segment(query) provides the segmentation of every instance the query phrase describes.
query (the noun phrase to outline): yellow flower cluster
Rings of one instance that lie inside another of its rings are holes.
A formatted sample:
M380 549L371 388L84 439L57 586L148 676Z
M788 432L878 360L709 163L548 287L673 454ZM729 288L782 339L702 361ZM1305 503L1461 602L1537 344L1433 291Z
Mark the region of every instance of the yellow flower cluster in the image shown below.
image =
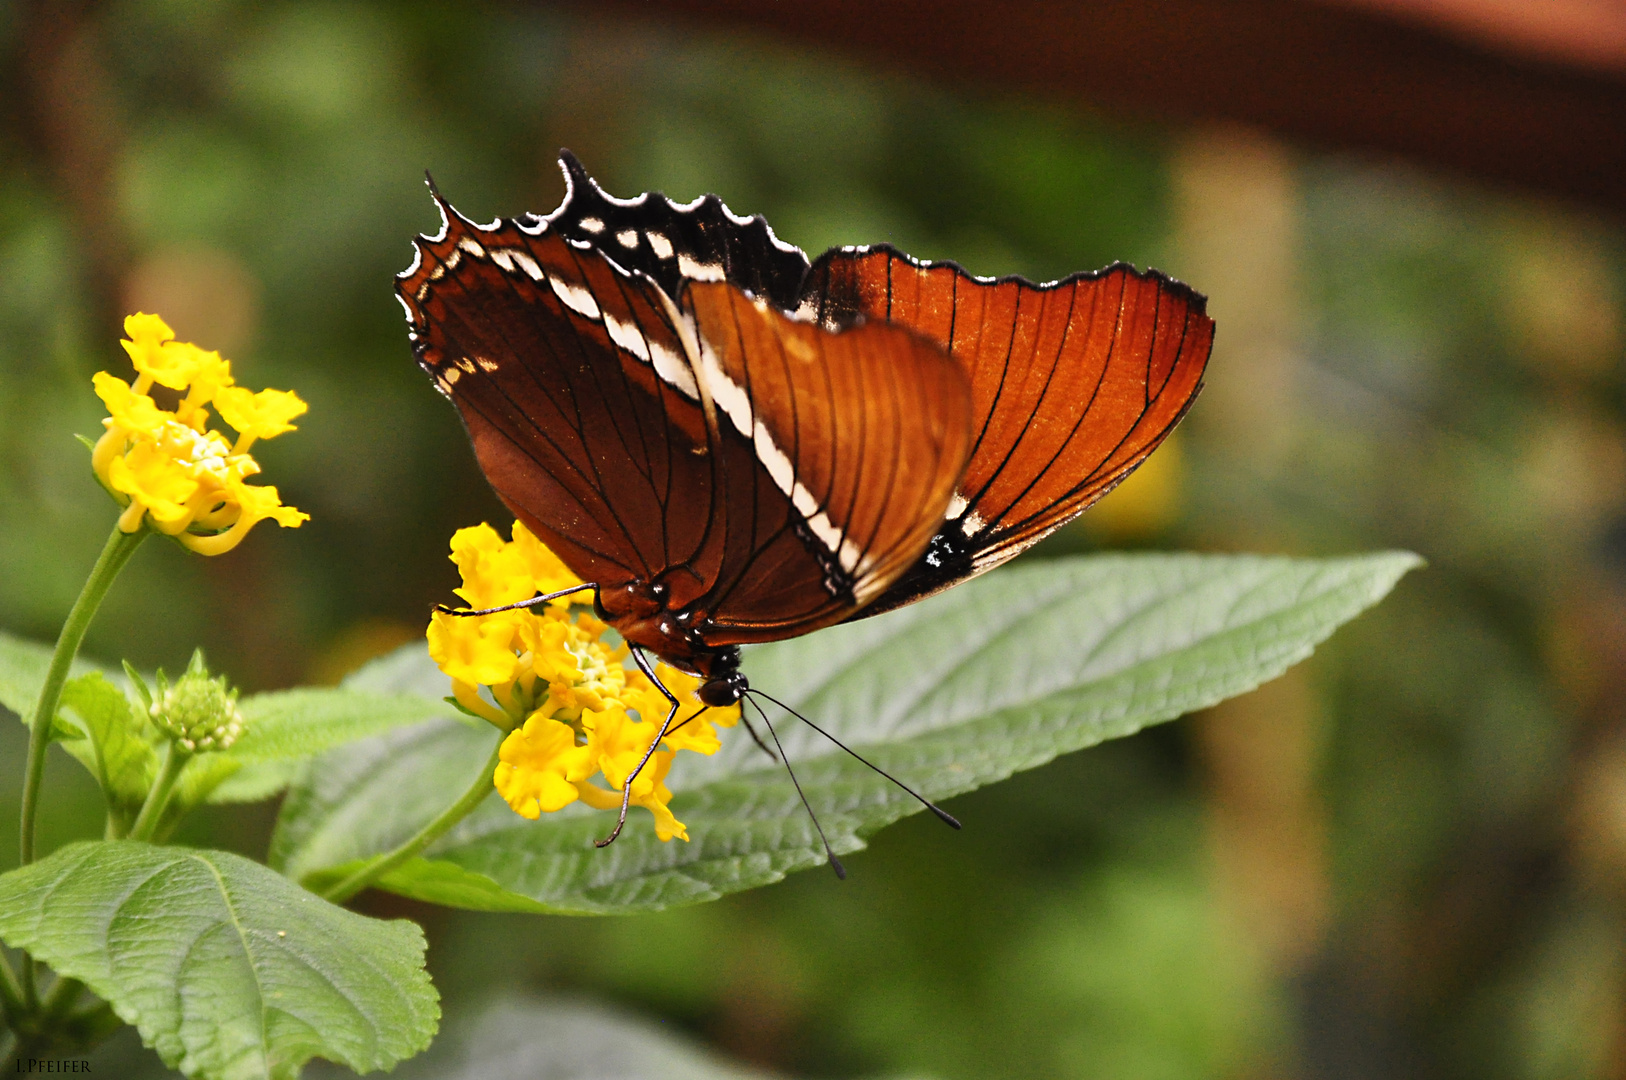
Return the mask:
M431 656L452 681L455 699L464 709L508 731L494 776L495 787L516 813L533 820L579 800L597 809L619 809L625 782L656 738L671 704L641 671L627 668L628 647L604 641L608 626L584 610L571 614L571 605L590 602L591 593L582 592L533 607L468 618L437 611L427 631ZM565 565L518 521L507 543L488 524L459 530L451 540L451 558L463 576L458 595L474 609L498 607L581 584ZM678 749L713 754L721 744L713 724L729 727L738 722L739 706L709 710L693 695L701 680L659 663L656 676L682 703L672 728L632 784L631 802L651 811L659 839L688 838L685 826L667 808L673 793L663 783ZM591 782L601 776L608 788Z
M124 508L118 528L131 534L146 526L175 537L191 550L206 555L222 554L236 546L256 523L268 518L285 527L298 527L309 515L282 504L276 488L245 483L261 469L249 452L254 442L295 429L291 422L308 408L293 392L267 390L256 393L235 385L229 362L215 352L174 340L174 332L156 315L137 313L126 318L124 347L138 375L133 385L102 371L93 376L94 389L109 410L104 433L93 450L92 464L98 479ZM180 398L173 412L160 407L150 393L155 384L176 392ZM238 435L233 442L209 427L210 405Z

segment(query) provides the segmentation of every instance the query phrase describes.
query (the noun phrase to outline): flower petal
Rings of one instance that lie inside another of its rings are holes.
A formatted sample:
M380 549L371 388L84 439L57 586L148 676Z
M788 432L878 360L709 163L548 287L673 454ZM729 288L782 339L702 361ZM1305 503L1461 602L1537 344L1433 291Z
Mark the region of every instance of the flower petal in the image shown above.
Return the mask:
M454 679L474 684L489 685L510 681L518 670L519 660L510 646L515 632L512 623L497 616L467 618L436 611L432 618L428 631L429 653L441 670Z
M536 593L542 595L562 591L584 583L548 548L544 545L517 519L512 528L512 546L529 575ZM550 603L563 608L586 601L587 593L571 597L562 597Z
M109 464L107 483L113 490L129 497L132 505L143 505L155 525L166 532L166 526L184 526L191 516L186 504L198 485L172 456L164 452L151 440L143 439L137 441L126 455L114 457Z
M566 779L587 753L587 748L576 745L576 732L568 725L538 714L533 716L506 737L499 751L500 763L494 774L494 784L509 806L523 816L534 820L542 812L554 812L578 799L577 788Z
M308 411L308 405L292 392L269 389L254 393L245 388L230 386L222 389L212 397L214 405L221 418L242 436L254 440L270 438L295 429L290 421Z
M157 407L151 396L135 392L130 384L105 372L96 372L92 378L94 390L108 408L111 421L128 432L154 436L168 423L174 420L174 415Z

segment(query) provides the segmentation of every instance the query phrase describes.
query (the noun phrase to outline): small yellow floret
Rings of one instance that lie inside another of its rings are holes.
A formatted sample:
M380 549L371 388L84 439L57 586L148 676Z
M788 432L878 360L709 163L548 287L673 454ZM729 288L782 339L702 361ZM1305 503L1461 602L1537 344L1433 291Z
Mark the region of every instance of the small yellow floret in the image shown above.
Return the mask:
M456 532L451 541L452 560L458 567L464 584L454 591L472 607L480 609L505 605L529 598L536 591L522 556L511 544L505 543L495 529L483 524Z
M177 418L200 431L204 430L208 419L206 408L222 390L232 387L235 381L230 370L230 363L217 352L204 350L190 343L171 342L165 349L185 356L183 363L189 370L186 395L177 409Z
M535 585L536 593L544 595L562 591L582 584L581 580L548 548L543 544L520 522L516 520L512 529L512 547L524 562L526 571ZM562 610L574 603L582 603L587 598L585 594L578 594L572 597L561 597L551 602Z
M592 616L580 615L572 622L559 617L533 618L522 629L522 638L530 652L532 670L548 690L548 704L557 718L575 721L580 720L584 709L603 709L620 700L627 687L628 673L616 653L599 639L607 627Z
M226 506L236 506L236 519L225 531L212 535L181 534L179 538L184 545L195 552L206 555L220 554L236 546L252 527L262 520L271 519L283 527L296 528L309 519L309 515L281 503L279 493L274 486L250 486L228 472L225 476Z
M639 764L659 730L657 725L632 718L625 709L618 705L601 711L584 710L583 725L589 736L595 764L606 780L618 791L623 787L632 771ZM632 796L635 801L649 793L655 781L646 767L633 781Z
M493 783L514 812L535 821L542 812L554 812L579 799L573 780L587 776L590 747L577 745L577 733L570 725L536 714L506 737L499 751L500 762L495 771Z
M242 453L257 439L271 438L297 428L290 422L307 411L308 407L295 393L270 389L255 393L240 387L226 387L214 396L214 405L221 418L240 434L234 452Z
M138 523L142 514L150 515L156 525L161 528L185 521L188 516L186 502L198 488L198 482L177 467L174 459L155 442L143 441L136 444L127 455L114 458L110 464L107 481L112 490L128 497L128 506L120 521L133 515ZM134 532L136 528L125 528L125 532Z
M576 784L579 795L591 805L619 807L622 791L632 770L642 761L660 726L631 719L622 708L613 708L600 713L589 711L583 716L595 762L614 790L607 792L586 782ZM675 756L672 750L652 753L632 782L630 803L649 809L654 816L658 836L663 842L675 836L688 840L685 826L673 816L667 806L673 794L663 783Z
M120 341L138 374L137 384L143 392L154 381L172 389L185 389L190 379L189 355L166 349L165 345L175 337L173 330L158 316L144 313L136 313L125 318L124 327L129 340Z
M491 685L505 683L513 679L519 667L519 658L511 647L515 629L512 620L497 616L467 618L436 611L432 617L428 632L429 649L432 659L452 679L474 684Z
M93 387L111 415L103 421L105 427L118 426L128 433L154 436L168 423L174 419L173 414L158 408L150 395L135 392L129 384L105 372L98 372L93 375Z

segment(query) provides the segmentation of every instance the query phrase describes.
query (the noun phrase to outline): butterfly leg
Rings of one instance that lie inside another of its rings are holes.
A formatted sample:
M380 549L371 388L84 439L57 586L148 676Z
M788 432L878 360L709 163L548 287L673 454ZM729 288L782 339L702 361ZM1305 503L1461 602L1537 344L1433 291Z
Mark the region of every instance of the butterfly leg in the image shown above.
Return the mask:
M680 702L659 679L653 667L641 648L635 645L630 648L632 656L640 669L657 689L667 698L670 708L660 730L646 749L638 764L628 775L623 786L622 798L617 823L611 833L604 839L595 841L595 847L603 848L615 841L623 829L630 804L630 792L635 781L661 741L669 731L679 709Z
M775 753L762 739L742 707L741 712L741 719L746 729L758 747L773 761L777 764L780 759Z
M546 603L559 598L592 589L596 601L598 594L598 585L594 583L585 583L577 586L506 605L482 609L456 609L444 604L437 604L435 610L441 613L462 617L481 616L511 610L527 608Z

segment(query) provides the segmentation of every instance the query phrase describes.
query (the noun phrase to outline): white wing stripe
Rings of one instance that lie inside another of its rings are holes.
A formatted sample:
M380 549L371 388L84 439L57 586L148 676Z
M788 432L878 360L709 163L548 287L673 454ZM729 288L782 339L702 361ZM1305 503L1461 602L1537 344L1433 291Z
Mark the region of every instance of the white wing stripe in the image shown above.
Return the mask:
M599 320L601 312L591 291L580 285L564 281L556 276L550 276L548 280L554 292L563 304L584 317L593 320Z
M700 344L702 370L710 396L740 434L751 440L757 458L778 488L791 502L817 540L825 546L848 574L860 573L868 567L861 564L863 552L829 518L814 495L795 477L794 465L775 441L771 433L763 423L754 419L751 403L744 390L723 371L714 351L703 340Z
M604 324L611 340L623 349L647 363L651 360L649 348L641 331L635 324L623 321L607 312L604 315Z

